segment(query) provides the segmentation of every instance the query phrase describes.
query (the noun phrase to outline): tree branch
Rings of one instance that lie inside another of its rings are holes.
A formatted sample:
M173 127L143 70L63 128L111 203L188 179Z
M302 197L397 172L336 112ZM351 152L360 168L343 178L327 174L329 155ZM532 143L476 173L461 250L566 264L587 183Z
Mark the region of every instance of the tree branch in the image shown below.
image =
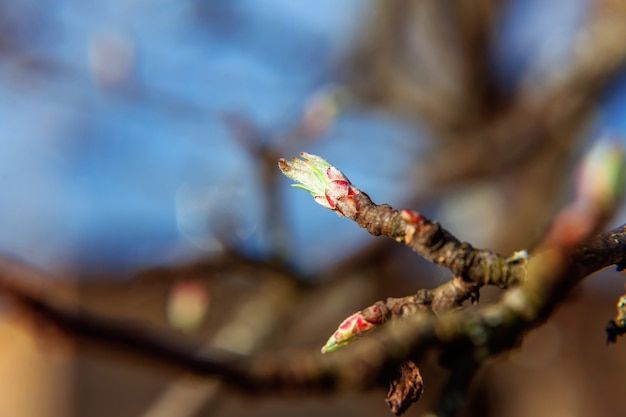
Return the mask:
M182 370L204 376L217 377L239 388L254 392L366 389L393 381L390 402L396 413L404 410L410 402L419 397L422 382L408 380L412 368L428 348L438 348L444 358L458 358L452 365L455 369L471 363L479 363L488 356L514 347L525 333L543 323L569 291L589 274L614 264L621 268L626 264L626 224L609 232L590 238L589 236L614 205L615 199L612 188L621 189L616 180L600 194L601 182L588 180L596 178L598 165L583 171L578 200L559 217L546 237L543 251L530 257L516 255L507 258L463 244L439 225L414 212L398 211L387 205L377 205L364 193L352 185L342 173L320 158L304 154L305 160L288 165L283 160L280 167L299 180L310 173L303 164L314 164L313 179L305 184L317 202L356 222L375 235L383 234L407 244L424 257L450 269L457 276L449 282L433 290L422 290L413 296L381 302L364 311L363 318L402 316L393 326L383 326L374 334L351 347L331 355L320 355L316 352L245 355L214 349L196 353L196 346L171 335L126 322L92 314L59 292L58 282L32 267L14 260L0 259L0 291L10 295L40 317L53 321L75 335L117 352L125 353L165 368ZM504 286L512 283L518 284L507 290L499 301L478 309L447 311L473 295L479 285L492 284ZM608 163L602 158L602 167L614 167L620 158ZM473 371L465 373L468 382ZM396 379L400 364L402 375ZM457 389L467 388L464 382Z
M471 350L485 354L510 348L523 332L530 330L543 322L562 298L585 277L607 266L626 263L626 224L609 232L598 235L577 247L570 257L560 257L563 264L545 261L545 257L532 257L529 263L529 280L516 288L511 288L500 302L478 310L449 312L438 317L418 314L400 321L394 326L385 326L378 332L347 349L332 355L320 355L315 352L253 356L239 355L214 349L197 354L190 342L175 342L172 336L120 321L93 315L75 305L67 305L56 301L52 286L46 294L26 290L22 280L32 277L45 278L41 272L18 261L4 259L0 264L0 289L16 298L37 315L60 325L72 334L98 343L109 348L143 358L165 368L173 368L211 377L219 377L240 388L267 391L277 389L307 392L312 389L325 390L338 387L356 389L370 388L386 381L397 365L406 359L419 358L426 348L436 346L446 350L465 345L473 346Z
M278 165L285 175L300 183L294 186L310 191L316 202L355 222L374 236L384 235L399 242L403 242L421 256L436 264L450 269L453 275L480 285L492 284L504 288L525 279L525 257L518 254L508 258L493 252L474 248L468 243L460 241L439 224L414 211L404 210L399 211L386 204L376 205L367 194L352 184L345 175L320 157L302 152L302 160L295 158L288 162L282 158Z

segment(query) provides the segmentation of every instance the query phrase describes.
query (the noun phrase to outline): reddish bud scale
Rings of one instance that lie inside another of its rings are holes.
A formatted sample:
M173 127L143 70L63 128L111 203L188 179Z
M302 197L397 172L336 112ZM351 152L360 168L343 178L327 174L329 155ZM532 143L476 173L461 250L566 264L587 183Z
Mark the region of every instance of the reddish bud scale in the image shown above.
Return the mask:
M327 195L325 195L325 197L327 201L330 208L334 210L336 207L336 205L335 200L334 200Z
M399 212L402 219L406 222L407 226L404 232L404 242L408 245L410 245L415 233L429 223L427 219L420 214L414 211L404 209ZM401 241L401 237L396 240Z
M329 166L326 170L326 176L332 181L337 181L341 180L346 182L347 183L348 181L344 174L333 166Z
M342 172L320 157L302 152L299 159L295 157L289 162L281 158L279 162L279 167L286 176L296 181L295 186L309 191L313 196L315 201L323 207L333 210L339 214L349 218L355 218L359 210L359 202L353 197L359 192Z
M414 211L404 209L400 211L401 218L406 222L412 225L416 226L420 224L423 220L423 216L418 213Z
M352 320L348 319L343 322L339 327L341 329L347 329L351 327L354 334L357 334L363 331L369 330L373 325L364 319L360 312L358 312L351 316Z
M326 344L322 349L322 353L333 351L346 344L363 334L368 332L376 327L375 323L370 322L363 316L361 312L357 312L348 317L340 324L338 328L328 340Z

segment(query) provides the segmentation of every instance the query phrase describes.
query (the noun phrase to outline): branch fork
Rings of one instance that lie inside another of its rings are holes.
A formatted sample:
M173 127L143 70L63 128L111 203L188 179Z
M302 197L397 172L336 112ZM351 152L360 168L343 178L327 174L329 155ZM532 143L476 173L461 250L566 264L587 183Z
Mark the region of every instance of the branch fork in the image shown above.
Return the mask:
M518 251L507 257L487 250L477 249L468 243L460 241L438 223L413 210L396 210L386 204L376 205L368 195L352 184L344 174L321 157L302 152L300 159L294 157L291 161L279 160L279 169L288 177L297 182L293 186L305 189L311 193L318 204L354 221L373 235L385 235L412 248L418 254L436 264L447 268L454 274L452 279L436 288L419 290L416 294L401 298L388 298L353 314L343 321L321 349L322 353L332 352L379 327L391 318L419 314L439 315L461 306L464 301L478 302L480 288L485 285L494 285L503 288L527 283L529 254L526 250ZM492 309L504 315L515 315L520 326L528 326L548 314L552 308L539 307L551 297L559 299L558 289L567 282L557 285L547 280L540 282L537 277L547 278L551 275L561 277L569 256L580 242L587 238L612 211L620 197L624 174L624 156L622 147L613 142L601 141L592 150L582 164L577 184L577 198L556 217L554 225L544 238L542 248L555 255L551 261L534 268L535 281L503 298L503 306ZM387 401L395 415L403 413L409 405L420 397L423 387L421 376L412 360L407 360L400 367L399 376L392 381ZM607 341L612 342L626 330L626 299L624 295L618 304L618 315L607 327ZM617 258L618 268L624 266L625 260ZM580 271L568 274L580 278ZM545 289L544 294L534 293ZM520 300L528 305L518 305Z

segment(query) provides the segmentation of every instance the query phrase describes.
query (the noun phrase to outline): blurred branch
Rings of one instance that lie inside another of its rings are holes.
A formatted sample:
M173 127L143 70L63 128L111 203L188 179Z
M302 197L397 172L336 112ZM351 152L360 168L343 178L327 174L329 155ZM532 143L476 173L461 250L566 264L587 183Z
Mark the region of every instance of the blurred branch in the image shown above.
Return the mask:
M429 347L439 347L444 357L453 358L452 369L465 369L468 363L480 362L487 356L515 346L524 333L542 323L571 288L586 276L611 264L623 265L626 260L626 225L592 239L585 244L574 245L587 237L603 218L615 200L596 193L597 185L601 190L606 181L617 187L612 178L606 178L590 187L582 180L580 194L585 203L572 205L580 210L563 216L547 234L545 251L531 257L526 270L525 257L506 258L462 244L440 226L414 212L396 210L386 205L375 205L366 194L352 185L343 174L319 158L308 156L323 165L307 188L317 197L318 187L324 187L321 203L350 218L375 235L383 234L406 243L426 258L451 269L457 277L435 290L421 292L412 299L389 300L383 305L388 311L411 312L393 326L383 326L374 337L366 338L352 348L327 356L307 352L273 355L240 355L212 348L198 352L197 347L168 335L87 312L74 302L62 299L44 274L22 263L4 258L0 260L1 289L41 316L56 323L74 334L95 342L97 346L154 362L161 367L183 369L199 375L216 376L249 391L297 390L302 391L344 388L362 389L393 381L388 401L394 412L399 413L420 396L422 382L415 372L403 372L397 378L397 369L409 369ZM421 313L420 305L429 307L438 312L444 311L475 295L476 287L484 283L505 286L516 281L519 286L509 289L500 301L479 310L461 310L435 315ZM456 380L451 386L458 393L465 391L473 373L469 371L461 384ZM594 173L599 166L592 164L588 172Z
M339 387L357 389L369 388L388 381L389 372L406 359L420 357L426 348L433 346L449 349L472 346L469 351L486 353L499 351L513 346L520 335L542 323L573 286L590 274L610 265L623 264L626 260L626 225L594 237L577 247L571 254L553 249L548 263L543 255L529 259L529 279L520 286L510 289L500 302L478 310L461 310L436 317L419 314L401 320L394 326L387 326L349 349L330 355L308 352L291 354L241 355L210 348L199 353L194 345L174 337L123 321L97 316L70 302L59 301L55 287L49 287L45 294L30 289L22 283L40 279L49 279L38 270L20 262L5 258L0 259L0 287L3 292L14 297L44 319L53 321L71 333L96 342L102 347L128 353L152 362L160 367L184 370L198 375L219 376L234 385L256 391L329 389ZM474 344L479 338L484 343Z
M412 116L419 112L436 130L457 131L472 125L489 114L497 93L488 66L488 50L501 0L482 0L469 6L463 2L423 0L416 1L404 0L389 2L383 0L375 2L369 22L364 26L362 40L356 49L349 67L349 82L355 92L367 102L374 103Z
M582 138L583 130L597 108L597 99L614 77L625 65L626 47L620 40L626 36L626 8L617 0L597 0L590 3L587 17L573 38L570 57L558 70L538 76L530 74L507 92L494 85L495 69L488 63L502 2L485 0L467 7L464 2L420 0L414 1L375 2L371 20L363 27L363 35L350 64L348 82L355 94L368 104L374 104L421 121L429 127L433 145L415 164L414 176L416 187L411 199L423 201L443 192L449 187L477 180L488 180L492 186L516 190L506 209L506 224L501 223L495 229L507 228L510 233L493 235L491 247L506 253L527 242L537 240L565 197L562 182L571 167L572 158Z
M254 392L279 390L308 391L312 390L365 389L392 381L389 404L398 414L421 395L422 383L415 364L429 348L438 347L443 359L454 358L447 365L464 376L449 385L455 392L464 393L476 367L488 356L514 347L525 333L545 321L554 309L576 284L590 274L612 264L623 266L626 262L626 225L595 237L589 238L615 206L621 190L622 154L609 144L600 146L592 152L581 172L577 199L560 214L546 235L540 251L527 260L526 255L517 254L509 258L462 243L438 224L415 212L374 204L366 194L351 183L343 173L318 156L303 154L304 160L280 161L281 169L310 192L319 204L355 221L374 235L384 235L406 244L426 259L451 270L455 278L433 290L422 290L413 296L376 303L349 322L367 326L368 320L383 322L392 316L403 316L392 326L381 326L377 332L351 347L330 355L322 356L314 352L241 354L209 347L199 352L197 345L161 331L95 314L66 296L58 282L26 264L6 258L0 259L0 290L46 320L51 320L71 333L93 342L97 348L133 356L165 368L183 370L199 375L219 377L229 383ZM499 301L475 310L453 310L465 300L477 297L477 289L482 285L506 286L517 284L508 289ZM285 303L280 296L276 303Z
M226 319L220 322L217 331L203 341L201 346L194 350L200 352L218 346L222 349L243 354L253 354L275 333L277 328L282 328L287 317L297 302L301 299L302 291L297 291L294 280L287 278L289 276L261 266L255 270L256 279L259 280L257 288L251 296L237 303L232 310L228 312ZM218 380L200 385L190 385L191 375L187 374L170 383L167 387L142 415L142 417L164 417L174 414L181 417L198 415L200 410L215 405L220 400L224 385ZM247 337L233 337L244 332Z
M481 361L467 356L462 356L456 359L456 366L449 366L452 370L447 379L445 387L442 389L438 403L437 408L434 413L437 417L451 417L455 416L465 403L466 395L473 377L480 367Z
M294 158L289 162L283 159L279 160L279 167L284 174L295 181L294 186L309 191L318 204L354 221L373 235L384 235L406 244L427 260L450 269L456 278L430 292L422 292L410 297L380 301L365 309L353 314L341 323L322 349L322 353L331 352L360 336L373 330L392 317L428 311L441 313L461 304L466 299L478 299L477 292L482 285L493 284L505 288L509 285L526 281L527 252L517 252L509 259L485 250L477 250L467 243L462 243L439 225L416 212L406 210L398 211L387 205L377 205L362 191L349 181L345 174L320 157L301 152L302 159ZM545 237L542 245L545 251L549 247L550 258L547 265L564 263L564 256L601 224L612 211L621 196L623 176L623 151L618 144L600 140L586 158L581 168L576 200L559 215ZM396 414L404 411L417 397L412 389L401 389L414 386L406 380L406 372L402 371L399 380L392 381L388 402ZM477 369L475 361L483 359L486 353L477 358L464 352L465 363L458 362L454 368ZM469 383L473 371L458 380ZM466 388L456 383L454 391L465 392ZM472 345L485 344L485 340L474 341ZM421 387L421 377L414 383ZM481 336L485 336L486 330L480 329ZM411 363L405 363L401 369L405 369ZM403 393L407 394L406 398L398 398Z
M422 171L436 173L432 178L435 187L455 182L462 178L495 175L526 161L531 157L548 158L551 154L550 149L554 148L561 152L570 147L581 124L594 110L596 97L626 61L626 46L618 40L626 36L626 11L602 10L596 12L579 32L572 46L573 56L568 66L543 82L530 83L519 91L515 102L502 115L463 132L456 140L452 140L442 149L424 158ZM488 157L495 153L499 156L495 159Z
M264 233L268 238L269 242L270 256L276 261L283 261L288 253L289 245L287 229L284 221L285 217L282 213L284 208L280 201L279 191L277 185L278 176L274 166L278 155L277 150L278 146L267 133L260 130L249 120L243 116L235 113L228 113L223 116L223 120L227 128L229 128L235 141L244 149L256 164L258 171L259 188L262 187L263 202L265 206L263 211L264 219L263 223Z
M196 347L153 330L87 312L74 303L55 298L55 290L48 284L45 292L32 284L49 282L43 274L16 261L4 260L0 264L1 288L40 315L81 336L105 346L155 360L162 366L186 369L197 374L218 376L231 383L254 391L281 390L335 389L340 387L365 388L393 380L389 403L394 412L401 412L421 394L421 379L407 380L414 372L401 372L400 377L393 377L397 368L408 370L427 348L436 346L441 349L443 357L454 357L453 369L466 369L467 363L478 363L488 356L516 345L523 334L544 321L562 298L585 276L611 264L623 265L626 261L626 225L581 244L605 218L615 204L620 190L621 157L615 156L615 148L603 144L588 159L579 182L578 199L558 217L544 240L543 251L531 257L526 266L526 256L515 255L508 258L462 243L439 225L412 211L398 211L387 205L377 205L363 192L354 186L341 172L320 157L303 153L303 160L281 161L281 169L311 193L317 202L356 222L374 235L385 235L405 243L425 258L450 269L457 278L433 290L424 290L414 296L380 302L346 320L348 327L367 330L394 315L405 316L394 326L383 326L378 333L347 350L323 358L308 352L285 355L241 355L210 348L198 354ZM474 311L464 310L445 312L468 298L476 298L476 291L481 285L493 284L505 287L514 282L520 285L508 290L499 302ZM440 315L420 314L424 306ZM462 392L465 388L455 382L454 390ZM463 380L469 383L472 372L468 372Z

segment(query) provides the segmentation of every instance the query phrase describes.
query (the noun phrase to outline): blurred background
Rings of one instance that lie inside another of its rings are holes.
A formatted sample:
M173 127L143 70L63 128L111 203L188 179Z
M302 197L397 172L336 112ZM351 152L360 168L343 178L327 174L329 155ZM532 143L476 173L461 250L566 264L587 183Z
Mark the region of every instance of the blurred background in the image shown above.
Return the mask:
M308 193L292 189L277 169L277 159L307 151L327 158L377 202L418 210L437 220L464 241L504 253L532 246L548 227L553 216L572 196L577 161L594 140L626 138L626 5L618 0L493 1L369 0L299 2L284 0L110 0L106 2L0 0L0 251L45 270L85 308L109 316L135 321L204 346L217 346L243 353L294 348L318 349L343 318L381 298L406 295L444 282L450 277L392 241L375 237L313 203ZM320 396L247 398L216 383L164 372L87 347L0 299L0 416L177 416L388 415L383 391ZM605 348L604 328L624 287L623 275L610 271L592 277L557 313L556 318L528 337L521 349L488 363L474 382L465 415L552 416L621 415L626 361L622 344ZM436 402L443 371L435 361L423 365L427 394L407 415L418 415ZM606 228L623 224L626 212L622 206Z

